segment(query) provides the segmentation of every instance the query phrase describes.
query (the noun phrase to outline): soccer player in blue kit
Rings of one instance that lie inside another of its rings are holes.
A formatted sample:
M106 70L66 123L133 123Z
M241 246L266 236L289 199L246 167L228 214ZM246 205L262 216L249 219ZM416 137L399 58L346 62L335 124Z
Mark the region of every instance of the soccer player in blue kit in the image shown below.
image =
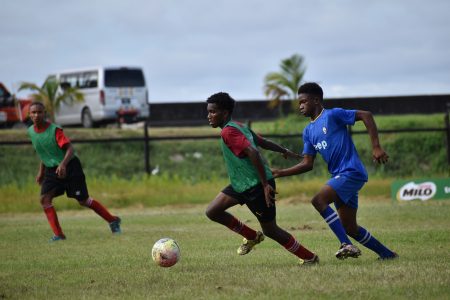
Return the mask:
M347 131L347 125L353 125L357 121L362 121L367 129L372 143L374 162L385 164L388 160L388 156L379 143L377 127L372 115L369 111L347 110L341 108L323 109L323 89L316 83L305 83L298 89L299 109L301 114L312 119L303 132L304 145L302 162L290 168L272 171L275 178L305 173L313 169L314 162L317 152L321 155L328 166L331 178L314 197L311 201L313 205L327 223L341 243L340 249L336 252L336 257L340 259L351 257L356 258L361 255L361 251L350 241L349 236L379 255L379 259L387 259L396 258L397 254L389 249L381 243L367 230L357 224L356 216L358 207L358 193L368 179L367 173L350 136ZM332 202L336 206L337 213L329 206Z

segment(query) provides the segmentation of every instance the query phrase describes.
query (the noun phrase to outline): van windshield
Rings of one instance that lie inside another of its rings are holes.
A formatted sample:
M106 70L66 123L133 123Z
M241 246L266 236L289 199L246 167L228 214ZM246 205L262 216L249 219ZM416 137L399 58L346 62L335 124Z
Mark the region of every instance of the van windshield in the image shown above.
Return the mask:
M114 70L105 70L105 87L145 87L145 82L142 70L138 69L118 69Z

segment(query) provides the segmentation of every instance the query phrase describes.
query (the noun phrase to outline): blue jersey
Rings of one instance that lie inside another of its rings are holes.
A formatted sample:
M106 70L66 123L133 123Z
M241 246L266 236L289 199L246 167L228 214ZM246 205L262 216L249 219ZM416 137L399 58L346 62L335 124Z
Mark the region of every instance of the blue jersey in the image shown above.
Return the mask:
M332 176L343 175L360 180L367 181L368 177L364 166L361 161L351 138L347 131L347 125L355 125L356 110L346 110L340 108L324 109L321 114L304 129L303 134L304 147L303 154L314 156L319 152L328 166L328 170Z

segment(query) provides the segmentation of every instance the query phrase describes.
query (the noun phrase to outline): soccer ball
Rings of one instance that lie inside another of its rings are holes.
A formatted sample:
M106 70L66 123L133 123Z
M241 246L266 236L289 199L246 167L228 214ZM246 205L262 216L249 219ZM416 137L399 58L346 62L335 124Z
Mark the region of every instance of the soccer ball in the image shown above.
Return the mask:
M176 264L180 258L180 249L176 241L170 238L162 238L155 243L152 249L152 258L154 262L158 265L162 267L170 267Z

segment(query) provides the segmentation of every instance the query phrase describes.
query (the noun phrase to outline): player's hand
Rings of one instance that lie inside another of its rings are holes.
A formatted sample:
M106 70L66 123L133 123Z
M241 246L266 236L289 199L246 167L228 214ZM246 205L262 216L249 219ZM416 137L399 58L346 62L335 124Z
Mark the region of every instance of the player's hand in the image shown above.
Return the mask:
M271 169L271 171L273 175L274 178L276 178L280 177L280 170L278 169Z
M282 153L282 156L286 159L290 158L299 160L302 159L302 155L299 155L299 154L292 151L288 149L286 149L286 152Z
M270 207L274 205L276 200L275 198L275 194L277 194L277 193L270 184L266 184L264 187L264 191L266 203L267 207Z
M43 173L39 173L36 177L35 180L38 185L42 185L43 179L44 181L44 175Z
M57 168L55 172L59 178L65 178L66 176L66 166L62 164L60 164Z
M372 158L373 158L373 162L376 162L380 164L384 164L388 162L388 158L389 158L388 154L379 146L373 149L373 153Z

